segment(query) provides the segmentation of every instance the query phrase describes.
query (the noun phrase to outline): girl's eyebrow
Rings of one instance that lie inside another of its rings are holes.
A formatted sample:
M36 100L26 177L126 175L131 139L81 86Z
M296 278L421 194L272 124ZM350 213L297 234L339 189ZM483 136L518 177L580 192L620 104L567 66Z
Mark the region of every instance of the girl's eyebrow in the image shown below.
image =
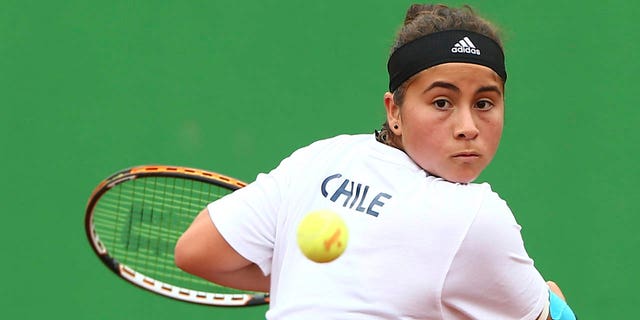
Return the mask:
M461 92L460 88L451 83L443 81L435 81L428 87L422 92L425 93L435 88L442 88L451 90L457 93ZM476 92L476 94L486 92L494 92L502 96L502 92L498 86L492 85L484 86L479 88Z
M422 92L424 93L435 88L443 88L448 89L454 91L458 93L461 91L458 87L451 83L442 81L435 81L427 88Z
M494 85L489 85L491 86L484 86L479 88L476 92L477 95L477 93L488 92L495 92L501 96L502 96L502 92L499 87Z

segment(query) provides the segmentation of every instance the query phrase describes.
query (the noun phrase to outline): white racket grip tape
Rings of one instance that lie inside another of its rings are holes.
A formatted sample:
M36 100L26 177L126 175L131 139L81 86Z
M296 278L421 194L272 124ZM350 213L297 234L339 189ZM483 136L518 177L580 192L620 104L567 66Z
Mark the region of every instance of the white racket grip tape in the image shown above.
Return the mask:
M543 309L540 315L537 319L538 320L547 320L549 315L549 310L550 306L549 299L545 299L545 304Z

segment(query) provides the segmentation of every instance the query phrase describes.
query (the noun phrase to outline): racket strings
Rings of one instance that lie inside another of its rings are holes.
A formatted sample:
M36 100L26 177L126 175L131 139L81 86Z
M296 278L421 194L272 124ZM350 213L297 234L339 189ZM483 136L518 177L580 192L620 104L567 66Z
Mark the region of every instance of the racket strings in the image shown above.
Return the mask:
M230 190L211 184L193 180L164 177L146 177L131 180L115 186L100 199L94 211L94 221L97 235L104 235L102 241L112 257L140 273L163 282L199 291L235 293L241 291L217 286L200 278L193 276L182 271L174 265L173 249L182 232L187 229L195 216L209 203L231 192Z
M158 228L157 232L162 232L161 226L165 224L165 218L170 218L171 216L166 217L164 213L166 209L166 202L161 203L163 206L160 212L160 224ZM167 269L168 264L164 264L160 261L158 261L158 257L156 255L156 262L155 260L156 265L162 265L162 270L158 272L166 273L169 272ZM169 198L172 203L174 198L167 196L167 187L166 183L163 187L162 193L164 198ZM168 253L170 249L169 241L165 241L163 251ZM162 244L159 240L156 247L160 248ZM172 188L175 188L175 178L172 182ZM168 224L171 225L171 221L169 221Z

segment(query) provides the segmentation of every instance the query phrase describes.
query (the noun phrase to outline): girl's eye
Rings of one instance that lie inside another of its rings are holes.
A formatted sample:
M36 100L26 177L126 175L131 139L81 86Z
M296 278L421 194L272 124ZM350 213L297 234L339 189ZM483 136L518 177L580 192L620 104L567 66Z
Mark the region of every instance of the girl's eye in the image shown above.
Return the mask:
M488 110L492 108L494 106L492 102L485 100L481 100L477 102L476 103L476 109L483 110Z
M433 102L433 104L436 108L437 109L443 109L441 110L450 109L451 107L451 103L448 101L444 99L438 99Z

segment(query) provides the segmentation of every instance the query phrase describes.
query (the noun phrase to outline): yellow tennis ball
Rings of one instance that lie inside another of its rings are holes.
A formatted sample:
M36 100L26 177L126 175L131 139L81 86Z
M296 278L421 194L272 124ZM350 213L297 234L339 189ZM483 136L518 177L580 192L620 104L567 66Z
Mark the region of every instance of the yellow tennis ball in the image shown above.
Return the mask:
M320 263L324 263L332 261L339 257L345 251L348 240L348 230L344 221L337 213L327 210L319 210L308 213L299 224L297 232L297 238L298 244L303 254L311 260Z

